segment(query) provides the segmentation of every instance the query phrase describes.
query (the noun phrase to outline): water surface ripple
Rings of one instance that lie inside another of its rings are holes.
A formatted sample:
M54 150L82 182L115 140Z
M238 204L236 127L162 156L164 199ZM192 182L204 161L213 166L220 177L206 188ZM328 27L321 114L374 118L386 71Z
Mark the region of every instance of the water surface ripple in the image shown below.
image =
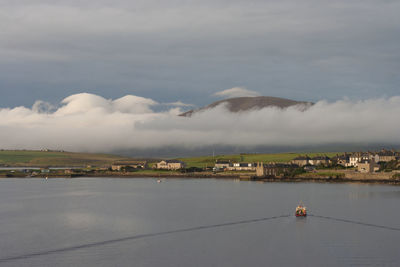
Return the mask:
M5 267L46 266L128 266L153 267L220 266L224 267L265 266L400 266L398 247L400 240L400 215L397 211L400 204L400 187L383 185L296 183L262 183L207 179L167 179L158 184L156 179L79 178L75 179L0 179L0 265ZM294 209L301 201L308 207L309 215L305 218L295 218Z

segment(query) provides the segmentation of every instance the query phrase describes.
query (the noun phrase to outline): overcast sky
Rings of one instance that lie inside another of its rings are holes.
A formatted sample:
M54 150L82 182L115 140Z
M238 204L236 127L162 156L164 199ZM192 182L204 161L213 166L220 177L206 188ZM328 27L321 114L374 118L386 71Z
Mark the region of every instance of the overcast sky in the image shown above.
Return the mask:
M326 100L335 101L347 97L352 100L367 99L400 95L400 1L344 0L332 1L316 0L244 1L224 0L180 1L176 0L162 1L140 0L131 1L23 0L0 0L0 107L31 106L37 99L56 104L70 95L84 92L96 94L108 99L115 99L128 95L140 96L162 103L179 101L200 106L207 104L222 97L215 92L238 87L246 89L254 95L263 95L310 101Z

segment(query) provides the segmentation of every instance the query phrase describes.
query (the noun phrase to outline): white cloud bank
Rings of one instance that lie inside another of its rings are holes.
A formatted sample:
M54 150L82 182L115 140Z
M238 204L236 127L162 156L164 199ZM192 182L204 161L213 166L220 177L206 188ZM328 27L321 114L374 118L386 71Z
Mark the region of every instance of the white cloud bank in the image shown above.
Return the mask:
M227 98L242 97L250 97L259 96L259 93L251 90L249 90L243 87L235 87L233 88L232 88L220 91L213 94L215 96Z
M159 104L151 99L130 95L114 100L109 100L97 95L83 93L69 96L63 100L58 108L38 102L31 108L21 107L0 109L0 149L38 149L42 148L61 149L73 151L108 152L123 149L131 149L162 148L166 146L176 146L184 148L194 148L209 145L226 145L243 146L274 145L297 146L339 143L359 143L363 142L380 144L391 143L400 143L400 125L397 118L400 113L400 96L354 102L349 100L343 100L332 103L320 101L302 113L295 106L287 109L269 108L248 112L230 113L222 106L194 114L191 118L177 116L179 109L175 108L161 112L154 112L151 108Z

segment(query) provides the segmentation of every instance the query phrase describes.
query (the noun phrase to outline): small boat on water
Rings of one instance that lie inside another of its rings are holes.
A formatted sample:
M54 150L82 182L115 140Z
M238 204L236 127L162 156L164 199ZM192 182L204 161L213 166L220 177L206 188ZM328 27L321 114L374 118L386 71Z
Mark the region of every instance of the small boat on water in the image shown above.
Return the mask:
M306 217L307 215L307 210L305 206L299 205L296 207L295 216L298 217Z

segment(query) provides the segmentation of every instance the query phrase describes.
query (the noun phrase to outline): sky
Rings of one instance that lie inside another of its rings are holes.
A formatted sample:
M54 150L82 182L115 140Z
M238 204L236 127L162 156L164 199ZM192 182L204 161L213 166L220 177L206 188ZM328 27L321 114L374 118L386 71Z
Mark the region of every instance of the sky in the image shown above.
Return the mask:
M395 96L400 94L400 49L400 1L346 0L329 1L319 0L246 1L222 0L185 1L179 0L162 1L144 0L126 1L32 0L0 0L0 107L32 106L37 99L56 104L71 95L85 92L111 99L134 95L165 103L180 101L200 107L222 98L214 93L240 86L261 95L316 102L320 100L337 101L345 97L355 100Z
M138 0L134 1L24 0L0 0L0 149L59 149L73 151L108 152L131 150L162 149L168 147L196 149L206 146L254 147L261 146L314 146L330 144L400 144L400 128L397 123L400 112L400 1L347 0L327 1L323 0L239 1L234 0L170 1ZM207 105L217 100L240 96L271 96L303 101L313 101L315 105L306 110L296 106L285 110L269 108L236 114L229 113L223 105L197 114L189 118L179 117L180 112Z

